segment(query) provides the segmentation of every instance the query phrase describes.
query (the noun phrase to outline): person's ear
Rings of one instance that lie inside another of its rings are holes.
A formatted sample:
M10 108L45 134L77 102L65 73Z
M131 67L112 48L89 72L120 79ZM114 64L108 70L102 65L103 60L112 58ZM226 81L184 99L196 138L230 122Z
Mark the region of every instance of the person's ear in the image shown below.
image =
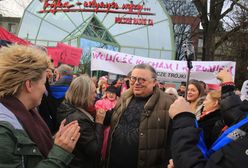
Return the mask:
M216 99L213 104L215 106L213 107L218 107L219 105L219 103Z
M31 90L32 86L31 80L27 80L24 82L24 86L27 91L27 92L31 92L32 88Z
M159 84L157 80L155 78L153 82L153 87L158 86L159 86Z

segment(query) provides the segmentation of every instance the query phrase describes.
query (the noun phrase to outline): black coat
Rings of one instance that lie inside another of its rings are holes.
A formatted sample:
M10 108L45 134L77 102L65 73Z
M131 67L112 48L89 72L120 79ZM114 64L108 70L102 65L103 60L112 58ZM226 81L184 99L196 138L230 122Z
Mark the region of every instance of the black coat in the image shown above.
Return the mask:
M201 152L197 146L199 136L200 128L194 128L195 120L195 116L190 113L183 113L176 116L173 120L173 128L174 132L172 138L171 144L172 158L174 160L174 164L175 168L246 168L248 164L248 132L246 136L225 146L220 150L214 153L210 156L209 160L206 160ZM246 124L242 129L247 132L248 130L248 125Z
M221 114L219 109L216 110L199 119L198 121L199 127L203 129L204 140L207 147L208 148L210 148L214 141L218 138L221 133L222 128L225 126L223 120L221 118Z
M47 79L45 86L46 86L47 94L43 94L42 101L41 99L41 103L38 107L38 110L41 116L46 123L50 130L52 134L55 134L57 130L56 125L57 125L56 116L56 106L54 106L54 100L52 96L51 97L51 92L49 86L48 80Z
M192 113L185 112L178 115L174 117L173 122L173 134L171 142L172 159L174 160L174 166L177 168L246 168L248 164L248 124L246 124L240 128L243 131L247 133L240 138L226 145L219 150L212 154L209 159L205 159L203 155L197 145L199 141L199 133L203 130L200 128L195 128L195 117ZM241 120L247 115L248 107L247 101L241 102L238 96L237 96L231 91L234 89L228 86L224 86L222 89L221 114L221 117L224 121L226 125L231 126L235 124Z
M61 119L66 118L67 122L68 123L73 122L71 121L77 120L79 124L80 128L80 137L73 152L75 156L69 166L69 168L94 168L98 167L100 162L101 150L103 139L103 126L100 124L98 124L93 121L83 112L79 110L71 105L64 102L63 102L58 109L57 113L58 121L63 120Z

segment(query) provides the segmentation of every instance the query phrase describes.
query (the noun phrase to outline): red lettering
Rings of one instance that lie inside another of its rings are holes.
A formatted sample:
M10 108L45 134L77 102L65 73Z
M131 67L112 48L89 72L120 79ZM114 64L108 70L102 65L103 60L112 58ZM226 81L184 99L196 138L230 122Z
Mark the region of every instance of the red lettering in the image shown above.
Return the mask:
M139 4L134 4L133 2L124 4L123 3L121 7L115 2L106 2L100 1L102 2L98 2L95 0L91 0L79 2L79 1L73 3L71 0L59 0L55 1L49 0L44 0L43 10L39 11L39 13L52 13L54 14L58 12L93 12L98 13L96 12L107 13L112 13L117 14L119 13L127 15L154 15L154 13L144 12L141 11L144 10L144 11L149 8L144 8L144 3L143 5ZM147 25L153 25L153 20L149 19L135 18L136 19L130 18L123 18L121 19L115 19L115 23L126 24ZM71 9L72 7L76 7L76 6L79 8L75 8ZM82 5L83 6L82 8L78 7ZM67 2L62 2L62 1L66 1ZM123 10L117 10L121 9Z
M116 17L115 19L115 23L121 23L121 18L120 17Z
M148 19L148 25L152 25L153 27L154 23L152 19Z
M114 62L114 59L112 55L106 54L106 56L105 60L107 61Z
M76 2L76 5L81 6L83 4L80 2Z
M93 52L93 59L98 59L100 56L101 55L103 54L101 52L97 53L98 52Z
M101 2L99 6L101 7L99 8L104 8L105 6L104 2Z
M88 2L84 1L84 7L89 7L89 6Z

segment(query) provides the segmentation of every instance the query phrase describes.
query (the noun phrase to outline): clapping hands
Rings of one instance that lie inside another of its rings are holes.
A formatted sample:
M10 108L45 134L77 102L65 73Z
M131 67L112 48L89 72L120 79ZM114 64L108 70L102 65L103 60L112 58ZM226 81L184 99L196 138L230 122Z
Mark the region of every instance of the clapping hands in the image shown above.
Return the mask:
M80 136L80 128L77 121L74 121L66 125L65 124L66 120L64 119L61 123L59 130L56 134L55 137L54 144L58 145L59 146L69 152L71 152L73 151L78 140Z

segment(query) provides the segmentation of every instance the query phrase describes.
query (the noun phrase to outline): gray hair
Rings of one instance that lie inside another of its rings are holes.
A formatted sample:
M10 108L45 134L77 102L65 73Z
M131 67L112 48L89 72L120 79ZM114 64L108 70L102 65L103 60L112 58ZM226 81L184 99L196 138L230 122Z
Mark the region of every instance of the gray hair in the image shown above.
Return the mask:
M65 64L61 64L57 69L59 73L63 76L72 76L73 74L73 70L71 66L70 68L70 66Z
M176 89L172 87L168 87L167 89L166 87L165 93L172 94L170 95L175 95L177 98L179 96L177 90Z
M151 65L147 64L142 63L144 64L139 64L133 67L132 71L135 69L145 69L149 70L152 74L152 77L156 79L157 77L156 71Z

